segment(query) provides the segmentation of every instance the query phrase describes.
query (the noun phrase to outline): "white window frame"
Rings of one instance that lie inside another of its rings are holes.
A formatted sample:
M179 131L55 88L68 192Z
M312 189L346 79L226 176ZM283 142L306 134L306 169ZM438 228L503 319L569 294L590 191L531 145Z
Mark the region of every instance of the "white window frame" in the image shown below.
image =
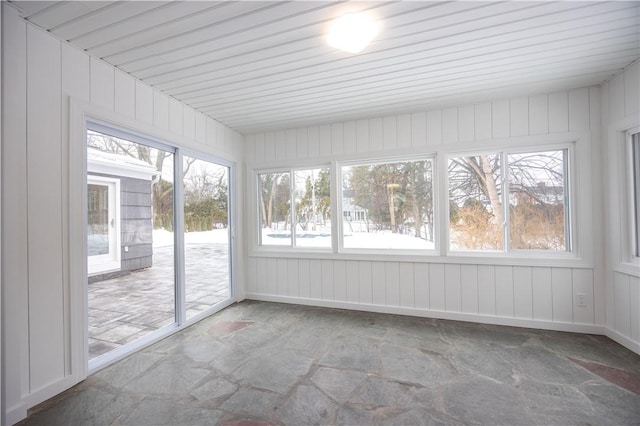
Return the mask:
M574 207L577 203L575 187L575 171L573 165L575 155L575 143L561 143L537 146L529 145L511 148L507 147L491 149L469 150L458 152L451 152L446 155L445 164L448 165L450 159L463 156L492 155L500 154L501 158L500 166L502 178L502 204L504 220L502 226L503 250L451 250L450 237L449 183L448 166L445 171L446 215L446 237L446 256L454 257L517 258L552 259L576 259L578 255L576 244L577 220ZM565 168L565 241L566 249L561 251L545 250L513 249L509 246L510 238L509 186L508 165L507 157L511 154L535 153L549 151L560 151L566 149L567 157Z
M426 154L417 156L388 156L358 160L340 161L336 162L333 187L335 194L336 215L340 217L336 222L337 252L347 254L368 254L414 256L440 256L440 221L438 217L440 203L438 189L438 166L437 155L433 154ZM384 164L406 162L411 161L431 161L432 169L432 195L433 203L434 227L433 231L434 237L434 249L388 249L346 248L344 247L342 195L342 168L352 166L363 166L375 164Z
M117 271L121 269L121 230L120 221L121 212L120 199L121 195L120 188L120 179L91 174L87 174L87 184L94 184L104 186L108 188L108 201L110 208L109 214L110 218L109 222L113 221L114 233L114 238L109 240L109 253L101 255L88 256L87 264L89 276L112 271ZM113 213L110 212L113 208Z
M636 177L636 163L640 163L640 125L626 131L624 137L625 142L626 164L626 180L627 200L625 208L627 212L627 221L628 237L625 243L626 249L624 256L626 261L636 266L640 266L640 241L638 241L638 227L640 227L640 212L635 211L640 207L640 173ZM634 143L633 136L637 134L638 142L638 152L634 152ZM640 164L637 169L640 170Z
M335 226L334 213L332 208L331 232L331 247L319 247L297 246L296 241L295 230L292 225L290 241L289 245L269 245L262 244L261 237L262 230L261 205L261 196L260 175L268 174L283 173L289 174L290 189L289 193L290 211L290 223L293 225L295 218L295 172L314 169L329 169L330 174L331 206L334 207L334 175L331 163L322 163L318 164L309 164L293 167L277 167L254 170L252 174L253 188L255 192L252 198L255 204L253 210L255 220L252 220L252 231L255 235L253 239L254 250L258 252L291 252L330 253L334 252L335 244Z

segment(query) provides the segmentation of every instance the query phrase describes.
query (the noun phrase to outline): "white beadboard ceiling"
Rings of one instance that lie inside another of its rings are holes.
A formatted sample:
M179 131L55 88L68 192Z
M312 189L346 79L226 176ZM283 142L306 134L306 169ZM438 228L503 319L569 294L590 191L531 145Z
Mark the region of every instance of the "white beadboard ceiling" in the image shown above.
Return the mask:
M292 2L212 1L12 1L25 19L242 133L422 109L449 104L577 88L601 83L640 57L639 1L479 2L334 2L300 1ZM383 22L383 29L374 42L360 54L350 55L328 47L323 38L330 20L346 12L366 9Z

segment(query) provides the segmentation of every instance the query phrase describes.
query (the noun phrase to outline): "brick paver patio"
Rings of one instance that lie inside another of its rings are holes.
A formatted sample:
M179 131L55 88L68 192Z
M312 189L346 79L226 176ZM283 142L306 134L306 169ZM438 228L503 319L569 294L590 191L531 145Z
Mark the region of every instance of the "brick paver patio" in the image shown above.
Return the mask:
M94 358L174 322L174 283L173 246L154 248L153 267L138 271L125 276L89 284L88 293L89 359ZM212 243L208 244L185 244L186 315L188 319L201 312L230 297L229 281L228 248L227 244Z

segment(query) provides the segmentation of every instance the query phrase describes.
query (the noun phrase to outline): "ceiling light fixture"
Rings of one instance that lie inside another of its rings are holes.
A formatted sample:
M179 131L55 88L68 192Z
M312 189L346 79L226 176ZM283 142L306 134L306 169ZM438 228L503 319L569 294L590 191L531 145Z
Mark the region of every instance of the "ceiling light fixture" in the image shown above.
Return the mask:
M354 12L345 14L331 23L327 37L327 43L332 47L350 53L358 53L364 49L373 39L378 34L380 25L369 14L361 12Z

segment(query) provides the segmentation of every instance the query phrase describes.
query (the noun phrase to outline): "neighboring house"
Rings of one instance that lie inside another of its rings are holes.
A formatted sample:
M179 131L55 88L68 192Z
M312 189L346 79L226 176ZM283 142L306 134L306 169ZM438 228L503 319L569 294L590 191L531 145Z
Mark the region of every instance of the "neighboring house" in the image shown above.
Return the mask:
M152 266L153 223L152 200L152 181L158 173L154 167L141 160L88 148L87 157L88 254L88 265L89 281L94 282L131 271Z

